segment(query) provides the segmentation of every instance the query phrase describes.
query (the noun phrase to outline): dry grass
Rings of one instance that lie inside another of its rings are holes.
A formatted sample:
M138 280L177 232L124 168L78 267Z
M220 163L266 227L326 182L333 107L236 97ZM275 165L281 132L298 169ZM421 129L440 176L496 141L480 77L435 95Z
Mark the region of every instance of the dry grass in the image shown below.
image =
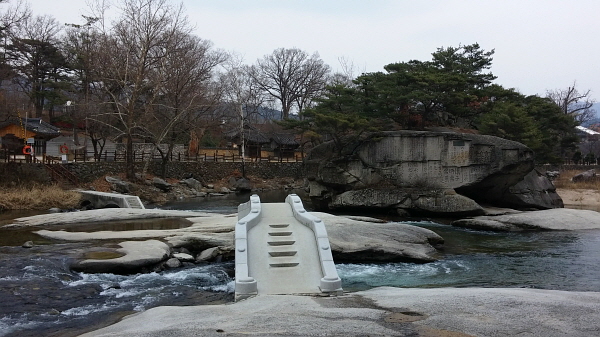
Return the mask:
M560 172L560 177L553 181L556 188L561 189L579 189L596 190L600 190L600 175L590 180L582 182L572 182L571 178L576 175L584 171L578 170L566 170Z
M41 186L14 188L7 189L0 191L0 210L43 210L55 207L63 209L73 208L78 206L80 199L80 194L77 192L64 190L55 184L50 186Z

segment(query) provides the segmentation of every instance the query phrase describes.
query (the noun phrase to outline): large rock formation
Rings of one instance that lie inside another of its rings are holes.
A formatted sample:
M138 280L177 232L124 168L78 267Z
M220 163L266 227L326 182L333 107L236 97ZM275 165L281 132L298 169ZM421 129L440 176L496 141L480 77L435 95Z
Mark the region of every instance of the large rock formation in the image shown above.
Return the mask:
M523 144L491 136L445 132L410 131L378 132L364 140L348 144L342 149L336 149L332 143L325 143L313 149L306 161L310 195L317 209L369 208L392 209L400 213L431 213L451 215L479 214L484 213L478 202L499 206L519 205L517 201L506 202L507 196L514 194L510 189L518 183L534 168L534 153ZM544 184L543 191L537 187L520 206L532 208L550 208L560 206L559 197ZM551 200L536 200L536 196L546 195L553 192ZM518 191L527 190L530 185L526 180Z

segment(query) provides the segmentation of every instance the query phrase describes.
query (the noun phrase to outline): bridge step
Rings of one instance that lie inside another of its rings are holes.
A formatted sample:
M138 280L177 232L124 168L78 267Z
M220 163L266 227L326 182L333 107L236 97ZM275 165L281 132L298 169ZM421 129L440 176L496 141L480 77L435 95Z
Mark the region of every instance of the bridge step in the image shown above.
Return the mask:
M273 257L292 256L296 255L297 253L297 251L269 251L269 255Z
M270 263L269 265L272 267L278 268L281 267L294 267L299 265L299 263L297 262L284 262L280 263Z
M269 235L272 236L291 236L292 234L292 232L290 231L287 231L283 232L269 232Z
M270 224L269 227L276 228L284 228L289 227L289 224Z
M294 267L299 265L299 261L294 257L277 257L279 258L274 258L270 259L269 265L272 267Z
M271 246L276 246L291 245L295 244L296 241L294 240L277 240L275 241L268 241L268 244Z

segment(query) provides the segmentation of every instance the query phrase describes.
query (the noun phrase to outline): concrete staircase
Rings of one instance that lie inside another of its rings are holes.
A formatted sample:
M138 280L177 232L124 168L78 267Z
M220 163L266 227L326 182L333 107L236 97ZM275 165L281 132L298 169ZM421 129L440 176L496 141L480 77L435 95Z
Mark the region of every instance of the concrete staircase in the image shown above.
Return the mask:
M236 241L236 300L254 295L271 294L317 294L322 293L337 294L342 292L341 283L334 265L325 228L321 220L311 215L304 210L299 198L293 194L287 197L285 203L275 203L261 204L258 196L253 195L248 203L240 205L235 235Z
M294 267L299 265L298 253L296 245L296 241L290 227L290 224L270 224L268 233L269 237L268 245L269 265L276 268L281 267Z
M126 196L125 199L128 206L129 204L129 208L144 209L146 209L145 208L138 196Z

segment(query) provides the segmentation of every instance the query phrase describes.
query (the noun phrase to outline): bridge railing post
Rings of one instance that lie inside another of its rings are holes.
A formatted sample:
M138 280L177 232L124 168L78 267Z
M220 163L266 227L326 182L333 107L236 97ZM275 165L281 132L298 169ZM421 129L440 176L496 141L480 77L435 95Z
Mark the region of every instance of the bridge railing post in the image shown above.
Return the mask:
M317 244L321 266L323 276L320 281L320 287L322 292L337 293L342 293L341 280L338 275L333 259L330 245L326 229L322 220L306 211L303 206L300 197L295 194L291 194L286 197L286 202L291 205L294 216L298 221L312 230L315 236Z
M261 212L261 207L259 195L252 195L249 201L238 206L238 221L235 228L235 275L236 279L235 284L235 300L246 298L257 294L257 281L249 275L248 264L248 231L260 222Z

